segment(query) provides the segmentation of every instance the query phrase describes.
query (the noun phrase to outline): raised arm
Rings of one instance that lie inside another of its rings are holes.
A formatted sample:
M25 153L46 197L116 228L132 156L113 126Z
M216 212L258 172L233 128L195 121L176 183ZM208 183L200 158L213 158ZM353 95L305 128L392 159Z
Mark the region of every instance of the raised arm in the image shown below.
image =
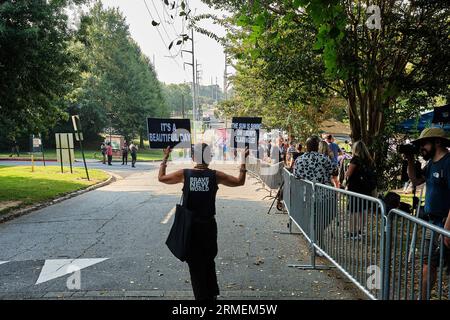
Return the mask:
M158 181L167 184L175 184L184 182L184 174L183 170L179 170L169 174L166 174L167 161L169 157L171 151L172 151L170 147L169 147L164 150L164 158L162 163L161 163L159 172L158 177Z
M236 177L232 176L220 171L216 171L217 182L218 184L222 184L230 187L234 187L241 186L245 184L246 172L245 158L247 157L249 153L248 149L246 149L243 153L244 157L241 157L244 159L244 163L242 163L240 167L240 171L238 177Z
M421 171L419 178L418 175L416 172L415 163L413 155L406 155L406 158L408 162L407 170L408 176L414 186L417 186L422 184L425 183L425 178L422 173Z
M230 187L234 187L241 186L245 184L246 172L245 164L242 164L240 168L240 172L238 177L236 177L232 176L220 171L216 171L217 182L218 184L222 184Z

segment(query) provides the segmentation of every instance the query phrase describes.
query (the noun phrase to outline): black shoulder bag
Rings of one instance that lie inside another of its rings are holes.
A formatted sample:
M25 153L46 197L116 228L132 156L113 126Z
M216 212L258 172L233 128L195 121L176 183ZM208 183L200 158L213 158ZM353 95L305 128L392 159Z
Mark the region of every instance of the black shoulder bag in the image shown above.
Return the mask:
M176 205L175 218L167 239L166 244L169 249L173 255L183 262L188 258L190 245L191 235L191 229L193 216L193 212L187 208L188 199L188 195L189 191L186 191L186 196L184 196L184 190L181 203Z

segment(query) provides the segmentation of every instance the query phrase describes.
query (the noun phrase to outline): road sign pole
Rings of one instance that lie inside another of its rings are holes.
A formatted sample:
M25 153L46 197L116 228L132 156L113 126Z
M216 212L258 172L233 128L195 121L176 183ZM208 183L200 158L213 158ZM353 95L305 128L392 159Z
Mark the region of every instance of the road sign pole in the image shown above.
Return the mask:
M68 152L69 158L69 162L71 174L73 174L72 162L71 151L69 138L69 134L66 135L67 139Z
M59 142L60 159L61 169L61 173L64 173L63 166L62 150L61 138L61 134L58 134Z
M34 172L34 155L32 152L31 156L32 168L32 172Z
M83 148L82 143L83 137L82 132L81 123L80 119L78 115L74 115L73 117L72 115L72 120L75 133L75 137L80 143L80 147L81 151L86 174L88 181L90 181L87 165ZM111 141L111 130L110 132L110 143Z
M90 181L88 170L85 158L85 156L82 144L81 133L78 133L79 143L80 141L80 147L82 155L83 160L86 173L88 181Z
M45 158L44 149L42 136L40 136L41 140L41 148L42 156L44 167L46 166Z

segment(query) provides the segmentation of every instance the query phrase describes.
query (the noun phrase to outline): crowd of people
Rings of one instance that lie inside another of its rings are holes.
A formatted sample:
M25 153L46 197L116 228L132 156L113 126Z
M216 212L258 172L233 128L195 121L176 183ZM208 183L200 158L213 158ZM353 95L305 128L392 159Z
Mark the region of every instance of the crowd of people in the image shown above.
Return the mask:
M125 141L120 150L120 152L122 159L122 165L128 165L128 156L130 153L132 162L132 166L134 169L137 160L137 156L138 148L132 141L128 146L128 141ZM102 155L102 161L105 165L107 161L110 166L112 165L113 153L114 150L110 141L106 141L101 144L100 148Z
M219 293L214 260L217 254L217 225L215 219L215 206L216 194L219 184L232 187L241 186L245 183L246 170L245 161L241 164L238 177L234 177L219 171L211 170L209 164L213 157L210 147L205 143L195 145L192 155L195 166L166 174L167 162L172 149L166 148L158 176L160 182L168 184L183 183L182 205L193 213L192 238L189 247L190 253L187 258L194 295L197 300L215 300ZM364 141L345 142L340 147L330 133L321 137L315 135L308 138L305 144L279 137L274 143L270 140L264 141L257 152L260 159L272 163L283 162L286 168L291 171L296 178L348 190L354 193L377 197L377 175L374 161ZM449 195L450 183L450 140L446 138L443 130L424 131L415 142L423 158L429 162L422 172L416 174L412 156L408 156L408 174L414 184L426 183L425 213L429 216L429 220L432 224L450 230L450 199ZM424 260L422 292L427 292L423 288L432 285L436 280L436 270L440 261L438 246L439 242L428 237L425 248L431 247L431 260ZM353 218L346 236L357 241L362 238L362 215L370 209L363 205L356 208L348 203L347 209ZM445 238L444 263L450 264L450 238ZM401 197L391 192L394 201L389 201L386 195L386 204L391 208L397 208ZM239 159L245 159L250 151L246 150ZM427 279L427 270L431 270L431 278ZM125 159L128 149L122 151ZM109 144L108 154L111 148Z
M298 177L308 178L312 181L331 185L338 188L346 186L349 179L358 164L354 161L353 166L350 166L352 159L352 144L346 139L342 147L337 144L334 137L330 134L326 134L321 137L317 136L313 136L308 139L306 143L306 152L302 143L300 143L280 137L279 137L274 145L271 139L263 143L260 149L260 156L264 161L274 163L283 162L287 168L291 171ZM349 167L353 168L347 176L346 173ZM367 149L361 141L362 145L358 149L362 148Z
M291 142L287 142L280 136L275 147L270 146L272 142L268 140L266 156L277 161L283 161L296 178L332 186L368 196L378 197L377 186L378 182L375 163L367 147L363 141L357 141L352 144L346 140L341 148L335 143L332 135L327 135L321 139L319 136L312 136L306 140L306 151L302 153L302 145ZM428 128L423 130L418 139L410 142L415 148L417 153L406 153L405 157L408 163L407 174L412 184L417 186L425 183L425 202L423 218L434 226L450 230L450 141L442 128ZM427 229L425 236L425 245L423 249L427 256L423 263L422 299L427 299L427 286L433 287L436 280L437 267L442 263L450 273L450 238L444 237L442 241L445 248L441 251L439 247L440 243L440 236L431 236L431 230ZM363 238L363 216L369 209L363 205L359 206L348 205L347 209L352 216L348 237L359 240ZM386 204L387 210L400 207L400 196L393 192L389 192L383 199ZM427 164L422 168L417 168L415 158L420 155ZM274 152L278 154L278 158L274 156ZM390 202L389 198L396 198Z

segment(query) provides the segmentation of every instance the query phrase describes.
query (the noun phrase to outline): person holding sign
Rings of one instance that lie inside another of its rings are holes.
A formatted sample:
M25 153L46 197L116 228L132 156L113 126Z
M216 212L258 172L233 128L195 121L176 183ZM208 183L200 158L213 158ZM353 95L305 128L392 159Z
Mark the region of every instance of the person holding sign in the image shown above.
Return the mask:
M215 218L216 210L215 206L217 189L219 184L231 187L241 186L245 184L246 174L245 159L249 154L248 149L242 152L242 161L239 174L236 178L220 171L210 170L209 165L212 158L210 147L206 143L194 145L192 157L195 164L194 169L182 169L166 175L167 160L173 148L167 147L164 152L164 159L160 167L158 178L160 182L167 184L174 184L183 183L183 202L187 200L186 207L193 212L193 219L191 232L190 253L186 261L188 263L195 300L215 300L219 293L214 260L218 252L217 239L217 226Z

